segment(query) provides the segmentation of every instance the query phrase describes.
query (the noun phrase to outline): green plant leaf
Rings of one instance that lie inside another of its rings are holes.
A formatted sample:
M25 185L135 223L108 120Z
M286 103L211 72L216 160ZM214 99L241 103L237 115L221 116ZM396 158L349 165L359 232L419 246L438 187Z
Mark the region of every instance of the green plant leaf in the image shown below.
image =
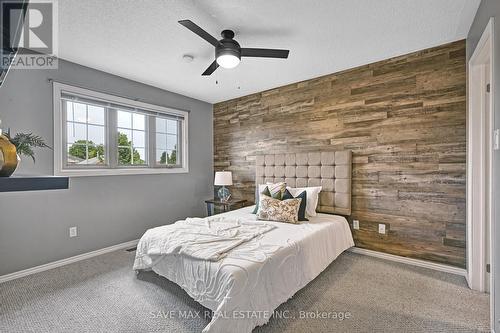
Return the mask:
M17 151L19 155L27 156L32 158L33 162L35 162L35 160L33 148L46 148L53 149L47 145L43 139L39 136L32 133L18 133L13 137L10 136L10 131L9 129L7 136L11 142L15 146Z

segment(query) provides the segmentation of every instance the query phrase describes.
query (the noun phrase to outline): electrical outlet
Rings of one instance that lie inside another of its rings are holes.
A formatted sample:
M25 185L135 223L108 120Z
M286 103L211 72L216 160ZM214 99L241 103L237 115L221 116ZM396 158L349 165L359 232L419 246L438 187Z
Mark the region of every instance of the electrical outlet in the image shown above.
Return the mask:
M70 227L69 230L69 236L70 238L78 236L77 235L77 228L76 226L74 227Z
M359 220L353 220L353 229L358 230L359 230Z
M387 233L386 232L386 228L385 224L379 224L378 227L378 233L383 234Z

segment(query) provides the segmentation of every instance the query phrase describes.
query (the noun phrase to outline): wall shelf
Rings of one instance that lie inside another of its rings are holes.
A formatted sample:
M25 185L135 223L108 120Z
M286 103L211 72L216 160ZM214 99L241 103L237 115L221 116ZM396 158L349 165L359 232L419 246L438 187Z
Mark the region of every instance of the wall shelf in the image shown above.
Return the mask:
M17 177L13 177L0 177L0 192L32 191L51 190L69 189L69 177L41 176L21 176Z

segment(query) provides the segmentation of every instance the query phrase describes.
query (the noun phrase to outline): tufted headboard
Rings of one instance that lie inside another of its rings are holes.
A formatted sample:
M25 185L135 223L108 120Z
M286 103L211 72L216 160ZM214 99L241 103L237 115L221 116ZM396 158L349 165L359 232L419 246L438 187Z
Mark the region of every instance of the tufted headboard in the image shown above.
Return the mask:
M322 186L322 190L319 195L318 212L346 215L351 215L351 189L352 167L352 152L348 150L332 152L334 151L301 153L273 154L256 156L256 185L268 182L277 182L284 181L291 187Z

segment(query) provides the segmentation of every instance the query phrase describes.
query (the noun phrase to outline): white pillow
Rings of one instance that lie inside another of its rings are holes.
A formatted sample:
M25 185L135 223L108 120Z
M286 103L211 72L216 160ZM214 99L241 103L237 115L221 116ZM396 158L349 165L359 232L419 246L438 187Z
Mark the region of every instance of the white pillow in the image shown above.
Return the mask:
M287 188L291 194L295 197L304 191L306 191L307 200L306 205L306 214L309 216L315 216L317 215L316 210L318 204L319 194L321 192L322 188L321 186L317 187L311 187L297 188L293 188L287 187Z

